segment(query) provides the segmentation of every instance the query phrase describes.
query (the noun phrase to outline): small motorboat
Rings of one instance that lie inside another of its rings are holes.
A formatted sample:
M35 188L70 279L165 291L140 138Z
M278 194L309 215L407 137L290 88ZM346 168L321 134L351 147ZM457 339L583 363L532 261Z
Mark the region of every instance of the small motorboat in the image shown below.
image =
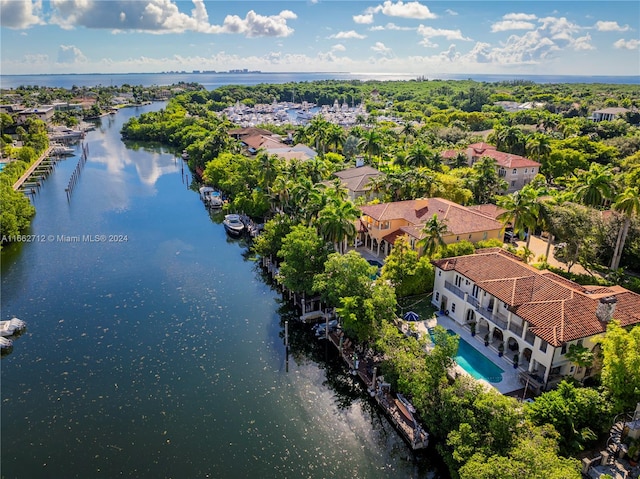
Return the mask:
M223 223L225 229L230 235L239 236L245 231L245 226L239 214L229 214L225 216Z
M203 201L208 207L217 208L221 208L223 204L221 193L215 190L214 188L206 186L199 188L200 196Z

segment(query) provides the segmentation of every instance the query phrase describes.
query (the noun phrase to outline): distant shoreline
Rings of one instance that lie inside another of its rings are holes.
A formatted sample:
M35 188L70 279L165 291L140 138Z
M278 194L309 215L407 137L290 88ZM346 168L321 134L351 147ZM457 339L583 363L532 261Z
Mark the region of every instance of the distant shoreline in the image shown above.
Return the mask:
M10 89L22 86L37 86L61 88L127 85L158 86L172 85L183 82L201 83L206 89L211 90L225 85L236 84L249 86L264 83L291 83L333 80L340 81L358 80L363 81L415 81L419 80L432 81L471 81L493 83L516 81L527 81L539 84L597 84L640 85L640 75L619 76L611 75L534 75L502 74L454 74L378 73L374 72L364 73L332 72L264 72L246 71L206 72L199 71L195 72L129 73L72 73L56 74L0 75L0 88Z

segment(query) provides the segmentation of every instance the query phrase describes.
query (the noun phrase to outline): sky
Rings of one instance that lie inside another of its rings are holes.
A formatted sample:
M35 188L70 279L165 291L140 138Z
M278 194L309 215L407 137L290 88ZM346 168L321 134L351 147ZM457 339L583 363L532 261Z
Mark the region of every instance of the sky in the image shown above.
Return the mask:
M511 1L296 0L292 1L122 0L0 0L0 74L111 73L153 73L171 71L227 71L233 69L259 70L265 72L327 72L415 74L429 77L437 73L466 74L615 75L640 75L640 4L637 0L613 1L547 1L543 0Z

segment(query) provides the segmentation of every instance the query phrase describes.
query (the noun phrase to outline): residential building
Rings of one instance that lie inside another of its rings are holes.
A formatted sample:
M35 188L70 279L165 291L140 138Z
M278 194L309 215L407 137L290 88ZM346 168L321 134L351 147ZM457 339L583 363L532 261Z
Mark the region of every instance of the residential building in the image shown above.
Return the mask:
M503 152L497 150L495 146L482 142L469 145L463 153L466 155L469 167L483 157L490 157L496 161L496 169L498 176L508 183L507 193L512 193L519 190L531 181L540 171L541 163L535 161L521 156ZM456 150L448 150L442 153L443 158L450 159L455 157L459 152Z
M595 110L589 118L590 119L597 122L602 121L612 121L618 118L631 110L626 108L616 107L610 107L599 110Z
M469 208L442 198L423 198L425 199L410 200L361 206L362 215L360 219L359 231L365 246L378 256L388 254L397 238L401 236L408 236L411 247L416 248L416 244L423 236L422 229L425 223L435 215L448 227L442 238L446 245L463 240L467 240L473 243L483 240L495 238L499 239L503 238L503 224L483 211Z
M353 201L362 196L369 198L371 193L370 180L383 174L376 169L367 165L361 164L358 166L340 171L334 173L334 176L340 179L343 185L348 190L349 198Z
M490 350L496 351L502 342L506 357L516 364L521 383L531 389L540 392L552 388L568 375L581 379L591 376L595 370L578 367L565 357L571 346L577 344L596 352L600 347L596 340L605 332L609 322L614 318L624 327L640 324L640 295L619 286L581 286L549 271L541 271L524 263L517 257L500 248L492 248L478 251L473 255L442 259L433 261L436 270L432 303L460 325L474 331L488 342Z
M51 121L54 115L55 111L53 106L49 105L45 105L34 108L29 108L22 111L18 113L16 120L16 125L24 125L27 121L28 118L36 118L41 120L47 124Z

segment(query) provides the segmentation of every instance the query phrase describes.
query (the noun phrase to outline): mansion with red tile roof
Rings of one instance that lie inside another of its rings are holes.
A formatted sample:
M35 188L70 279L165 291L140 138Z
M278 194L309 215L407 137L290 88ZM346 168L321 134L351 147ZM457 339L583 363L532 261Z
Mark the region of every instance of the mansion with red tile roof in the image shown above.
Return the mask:
M482 142L469 145L464 152L467 158L468 164L470 166L483 157L489 157L495 159L498 176L508 183L508 188L507 192L510 193L520 190L523 186L532 181L535 176L539 173L541 164L535 161L521 156L503 152L497 150L495 146ZM460 152L456 150L448 150L442 153L443 158L453 158Z
M442 198L425 198L421 199L367 205L359 207L362 213L360 220L359 231L363 238L365 246L378 256L388 254L397 238L401 236L407 236L411 247L415 249L417 241L425 235L421 231L425 223L435 215L447 225L447 232L441 236L446 245L463 240L467 240L473 243L483 240L494 238L502 239L504 225L492 216L496 211L492 204L488 210L481 209L482 205L474 208L466 207Z
M442 259L433 261L436 271L432 303L460 325L472 330L471 324L475 325L476 333L487 340L491 349L497 349L502 342L507 359L515 360L522 382L539 391L549 390L569 374L582 379L591 375L592 371L579 368L565 357L570 345L579 344L593 351L600 347L595 340L605 332L609 321L614 318L624 327L640 324L640 295L619 286L583 286L550 272L537 270L501 248L479 250L473 255Z

